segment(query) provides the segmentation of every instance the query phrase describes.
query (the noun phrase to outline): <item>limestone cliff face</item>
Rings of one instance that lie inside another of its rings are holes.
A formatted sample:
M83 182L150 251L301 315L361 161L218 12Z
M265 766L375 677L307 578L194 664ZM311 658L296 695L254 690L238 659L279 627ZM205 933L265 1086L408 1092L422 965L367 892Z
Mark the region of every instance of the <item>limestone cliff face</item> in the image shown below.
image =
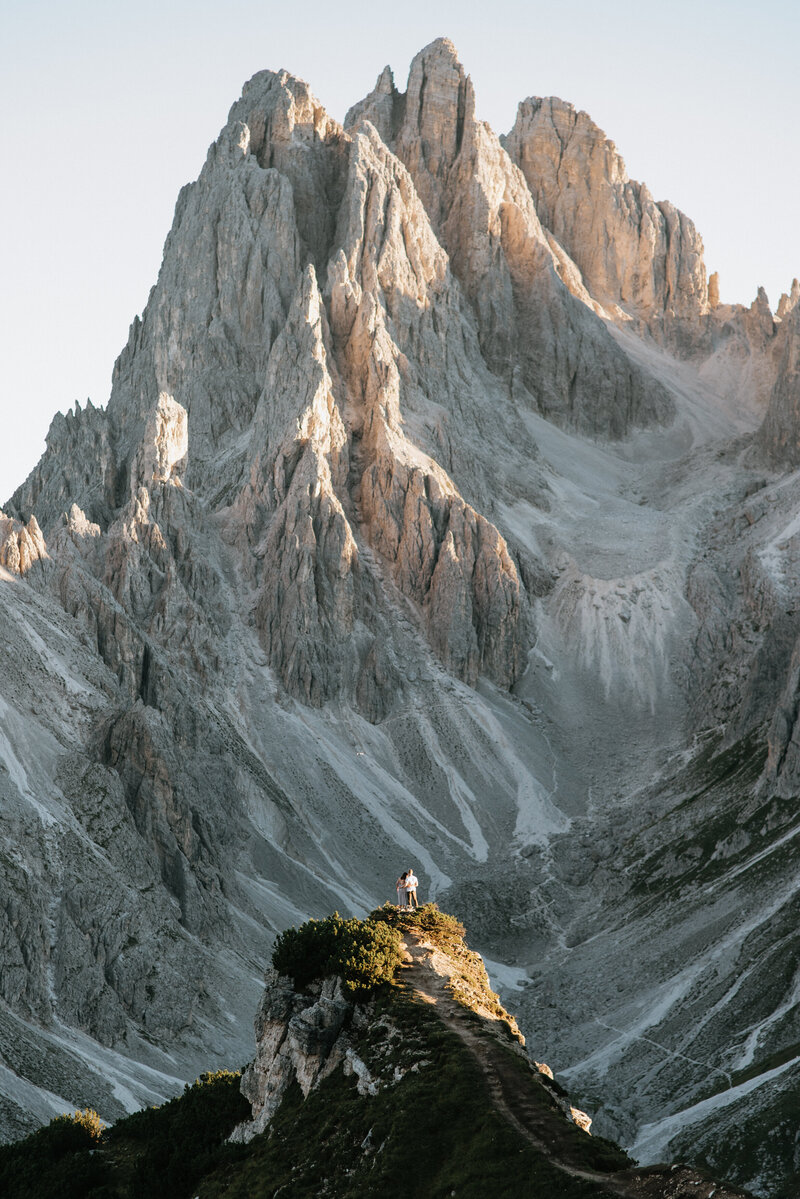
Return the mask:
M334 977L313 985L304 993L295 992L291 980L268 970L265 989L255 1021L257 1055L242 1077L242 1091L253 1107L253 1120L236 1131L232 1140L246 1141L263 1132L278 1109L289 1087L296 1081L305 1097L331 1073L345 1063L353 1074L352 1061L355 1056L345 1026L351 1024L355 1008L343 993L341 981Z
M348 440L329 374L323 334L324 313L312 266L307 269L287 323L270 356L263 400L254 424L255 437L264 450L251 471L251 482L244 495L245 511L252 496L252 513L247 522L258 565L259 590L255 618L263 646L289 692L318 705L341 689L344 660L351 653L352 673L357 676L361 662L352 640L361 599L362 584L357 545L338 493L345 495L348 470Z
M520 585L517 570L497 529L462 499L453 481L436 461L403 433L405 401L421 409L427 403L425 369L446 380L445 360L472 338L460 307L460 292L406 172L367 127L356 135L346 195L348 204L342 247L329 272L333 331L348 389L352 426L358 445L358 503L371 545L391 564L395 581L405 595L421 606L434 648L455 673L473 683L482 671L507 687L517 676L520 648ZM452 388L444 383L442 398L449 408L457 402ZM473 345L472 362L481 361Z
M710 310L702 241L692 222L668 202L655 203L646 186L631 180L615 146L585 113L556 98L531 97L520 103L514 127L503 142L512 160L520 167L530 188L539 218L579 267L588 290L610 312L637 319L663 339L690 342L698 336L700 319Z
M528 185L488 126L476 119L474 91L451 42L441 38L419 53L412 63L405 95L396 94L384 71L371 95L347 115L346 126L373 113L384 135L396 130L388 143L409 169L414 185L476 316L482 353L493 372L525 389L541 412L567 426L597 436L622 437L636 425L667 421L673 412L670 399L659 384L625 356L595 316L593 303L568 252L549 239L539 220Z

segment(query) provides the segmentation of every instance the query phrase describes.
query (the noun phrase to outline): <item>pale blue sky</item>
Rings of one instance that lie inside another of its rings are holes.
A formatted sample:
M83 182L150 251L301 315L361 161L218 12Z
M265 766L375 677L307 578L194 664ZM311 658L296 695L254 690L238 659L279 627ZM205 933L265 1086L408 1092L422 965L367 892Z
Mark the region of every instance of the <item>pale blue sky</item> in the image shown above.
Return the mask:
M309 81L315 93L337 119L372 86L380 69L389 62L402 89L412 55L439 34L451 37L476 87L478 113L500 133L512 126L518 101L529 95L557 95L588 111L620 148L631 176L647 182L656 199L671 199L695 221L705 241L708 270L720 270L722 299L749 302L763 283L774 306L800 270L798 130L800 3L685 0L659 5L622 0L475 4L423 2L383 5L191 0L60 0L0 0L0 61L3 263L0 315L2 362L0 457L0 504L38 459L52 414L78 399L106 403L113 363L155 280L179 187L198 174L207 150L246 79L258 69L285 67Z

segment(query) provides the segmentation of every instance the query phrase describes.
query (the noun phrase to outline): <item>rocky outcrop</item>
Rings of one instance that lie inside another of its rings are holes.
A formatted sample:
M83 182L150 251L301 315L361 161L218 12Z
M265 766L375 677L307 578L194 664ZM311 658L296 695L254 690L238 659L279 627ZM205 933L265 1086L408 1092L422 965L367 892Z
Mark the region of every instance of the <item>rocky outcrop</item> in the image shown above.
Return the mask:
M145 427L142 443L137 454L132 475L132 484L135 489L170 482L179 482L187 465L188 443L188 427L186 410L167 393L161 392L155 408L149 415Z
M26 525L6 515L0 510L0 565L12 573L23 575L29 571L34 563L48 557L46 544L36 518L33 514Z
M593 297L619 319L633 318L664 339L691 346L701 333L701 318L709 311L709 291L704 262L702 241L692 222L668 202L655 203L645 185L629 180L624 162L613 144L586 113L559 99L532 97L520 103L514 127L504 141L505 148L526 177L540 220L580 268L584 283Z
M434 472L392 462L388 475L376 464L361 483L363 503L374 541L393 564L400 588L423 605L432 646L450 670L473 685L483 673L505 687L512 685L519 674L521 651L520 623L521 585L506 544L497 529L452 493L444 492Z
M235 1130L232 1140L245 1142L264 1131L279 1107L290 1085L296 1081L305 1097L331 1073L346 1061L348 1052L353 1056L346 1030L354 1011L353 1004L345 998L340 979L334 977L312 985L307 992L295 992L291 980L270 970L266 976L266 987L255 1021L257 1055L242 1076L242 1091L253 1107L253 1120Z
M434 1007L445 1024L471 1045L469 1019L478 1019L486 1036L498 1040L524 1062L524 1041L514 1020L491 990L482 959L451 928L443 939L436 928L437 913L428 909L428 929L405 929L402 950L405 965L392 994L383 993L378 1003L372 998L350 999L341 977L322 977L298 989L291 979L270 968L265 972L265 988L255 1020L256 1056L243 1073L240 1090L252 1105L252 1119L236 1128L231 1140L247 1143L268 1127L292 1084L298 1083L304 1099L340 1066L346 1075L355 1077L358 1095L371 1096L398 1085L406 1075L431 1067L433 1054L427 1042L424 1025L416 1028L402 1017L410 991ZM531 1068L531 1076L544 1087L553 1106L576 1124L583 1115L570 1107L562 1090ZM454 926L453 917L442 918Z
M118 502L116 492L116 462L107 412L88 401L83 410L78 403L65 415L57 412L47 433L45 453L24 484L14 493L7 507L18 516L25 514L25 519L35 511L46 536L73 502L86 512L92 521L105 526Z
M782 293L776 313L776 317L780 322L791 313L797 306L800 301L800 280L794 278L789 293Z
M426 930L406 926L404 965L390 993L384 991L376 1001L349 1003L337 978L312 983L302 992L273 970L266 972L266 988L256 1019L256 1057L242 1075L241 1090L252 1106L252 1119L237 1126L229 1139L244 1145L266 1131L271 1149L286 1136L286 1099L295 1141L304 1144L309 1127L314 1149L294 1155L289 1164L295 1181L324 1168L323 1186L337 1194L345 1183L366 1194L380 1153L385 1177L398 1160L398 1186L408 1174L404 1113L419 1093L425 1094L426 1120L448 1130L426 1153L424 1174L450 1189L450 1178L463 1172L462 1151L488 1115L505 1126L500 1170L482 1158L486 1172L508 1179L508 1146L518 1136L517 1154L527 1170L513 1179L521 1195L531 1190L521 1179L545 1170L562 1176L566 1188L573 1177L596 1184L597 1193L677 1199L705 1192L729 1199L745 1199L745 1192L712 1181L699 1170L677 1165L640 1169L608 1140L597 1142L590 1135L591 1117L573 1105L548 1066L527 1059L515 1022L490 989L481 958L450 932L441 937L432 917ZM463 1092L457 1105L441 1086L465 1088L477 1065L484 1083L478 1104ZM331 1080L316 1102L298 1104L289 1092L296 1083L306 1101L327 1079ZM340 1070L355 1079L355 1088L332 1076ZM323 1166L311 1156L321 1151Z
M708 278L708 302L709 308L712 312L719 306L720 302L719 273L714 271Z
M764 289L760 288L750 306L718 304L713 310L707 328L709 355L700 368L701 376L711 382L715 389L723 392L734 409L755 412L761 418L767 409L779 372L779 349L776 324Z
M327 114L306 83L285 72L261 71L244 86L241 99L232 107L222 138L227 144L246 145L241 153L291 184L291 200L302 253L321 272L329 255L334 238L348 152L347 141L339 124ZM272 235L285 238L289 230L278 227L272 230ZM270 275L275 273L275 263L270 263Z
M395 86L391 67L387 64L379 75L374 90L362 100L353 105L348 111L345 118L345 127L350 128L354 127L366 120L373 125L379 136L386 145L390 145L397 131L397 124L402 106L398 101L401 95Z

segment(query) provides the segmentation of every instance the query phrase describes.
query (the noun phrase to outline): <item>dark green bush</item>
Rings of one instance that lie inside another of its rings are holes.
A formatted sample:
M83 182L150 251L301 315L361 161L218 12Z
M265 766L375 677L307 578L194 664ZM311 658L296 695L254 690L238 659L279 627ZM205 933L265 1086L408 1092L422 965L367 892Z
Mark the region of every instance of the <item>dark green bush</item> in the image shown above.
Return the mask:
M346 992L354 998L364 998L382 983L390 982L401 960L400 935L383 921L345 919L336 913L323 920L310 920L299 927L286 929L276 940L272 955L274 969L291 978L297 988L303 989L313 981L336 975L342 978Z
M242 1148L224 1143L235 1125L251 1116L250 1106L240 1092L240 1074L228 1071L204 1074L191 1086L186 1086L183 1095L158 1107L144 1109L103 1130L98 1114L88 1111L60 1117L27 1138L7 1146L0 1146L0 1196L4 1199L193 1199L199 1180L218 1167L225 1167L240 1159Z
M143 1145L145 1151L138 1154L132 1177L132 1193L150 1199L178 1199L195 1194L197 1181L227 1158L234 1159L238 1154L237 1148L223 1144L236 1124L252 1116L250 1106L240 1092L240 1074L225 1070L212 1073L204 1073L190 1086L185 1086L183 1095L161 1106L144 1109L117 1123L105 1134L112 1147L128 1141Z
M56 1117L46 1126L20 1141L0 1148L0 1195L7 1199L50 1199L57 1195L59 1199L84 1199L106 1183L107 1173L104 1161L86 1152L96 1148L102 1134L102 1125L96 1112L86 1111Z

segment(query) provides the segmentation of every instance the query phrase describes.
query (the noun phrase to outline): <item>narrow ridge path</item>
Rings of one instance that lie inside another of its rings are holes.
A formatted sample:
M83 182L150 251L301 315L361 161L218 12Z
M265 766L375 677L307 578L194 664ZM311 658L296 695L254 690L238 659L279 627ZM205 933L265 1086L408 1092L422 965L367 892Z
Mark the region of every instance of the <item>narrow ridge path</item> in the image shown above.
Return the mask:
M751 1199L747 1192L711 1181L687 1166L632 1168L623 1172L605 1173L584 1168L569 1161L569 1146L565 1144L566 1118L545 1086L539 1082L531 1065L530 1086L524 1086L506 1048L492 1037L489 1019L486 1032L481 1031L463 1006L454 999L448 989L448 979L430 964L434 949L424 939L406 931L404 935L405 964L403 968L404 979L420 999L434 1006L441 1021L459 1037L475 1059L482 1072L493 1107L512 1127L554 1166L564 1173L602 1187L607 1194L632 1199L713 1199ZM540 1104L533 1100L530 1087L542 1086L544 1102Z

